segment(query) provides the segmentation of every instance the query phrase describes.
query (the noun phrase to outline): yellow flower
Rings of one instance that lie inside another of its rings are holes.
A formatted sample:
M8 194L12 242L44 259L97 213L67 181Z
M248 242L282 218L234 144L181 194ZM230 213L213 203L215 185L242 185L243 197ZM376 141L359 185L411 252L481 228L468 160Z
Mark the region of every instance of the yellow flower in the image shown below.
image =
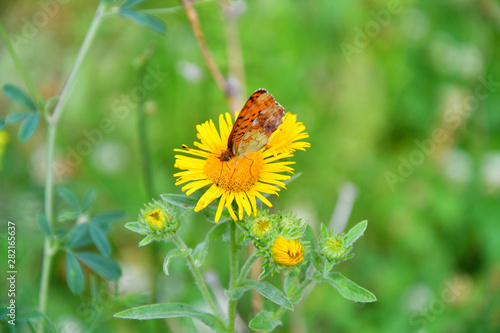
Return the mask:
M275 241L271 247L271 251L273 260L278 264L285 266L293 266L303 261L303 253L304 249L298 240L288 240L281 236L279 236Z
M273 226L272 227L272 222L270 218L267 216L259 216L261 217L256 217L254 221L252 221L251 232L255 237L263 237L267 235L271 230Z
M234 220L242 220L245 211L248 216L257 214L256 197L269 207L273 206L261 193L277 194L280 188L285 188L283 181L289 179L294 170L289 166L295 162L281 160L294 156L291 153L296 149L303 149L308 146L294 141L304 138L306 134L301 132L306 128L300 123L296 123L294 117L288 114L283 118L287 123L283 122L275 133L279 131L280 135L270 139L271 148L264 148L256 152L250 152L243 156L233 158L229 161L221 161L219 157L227 148L228 138L232 129L233 122L229 113L219 115L219 131L212 120L197 126L197 136L200 142L193 142L197 148L175 149L176 152L180 152L193 156L175 155L176 161L174 166L182 171L173 175L177 178L176 185L186 184L181 188L188 196L202 188L210 186L198 201L194 210L199 211L206 207L216 199L220 198L215 219L215 223L219 221L223 208L226 207ZM235 201L238 207L238 215L237 217L231 205ZM278 140L285 140L284 144Z
M155 209L147 213L147 223L151 228L155 229L159 229L163 228L164 224L166 223L166 219L165 215L163 211L159 209Z

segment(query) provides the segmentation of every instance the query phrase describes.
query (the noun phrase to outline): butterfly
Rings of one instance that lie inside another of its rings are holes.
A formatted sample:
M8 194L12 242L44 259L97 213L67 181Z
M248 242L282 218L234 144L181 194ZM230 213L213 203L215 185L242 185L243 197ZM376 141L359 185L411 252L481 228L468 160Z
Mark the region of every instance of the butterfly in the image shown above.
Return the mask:
M235 122L228 138L227 149L220 154L219 160L228 162L233 158L243 157L247 153L257 151L261 149L267 144L272 133L276 131L282 120L285 114L284 109L266 89L261 88L256 90L249 98L243 107Z

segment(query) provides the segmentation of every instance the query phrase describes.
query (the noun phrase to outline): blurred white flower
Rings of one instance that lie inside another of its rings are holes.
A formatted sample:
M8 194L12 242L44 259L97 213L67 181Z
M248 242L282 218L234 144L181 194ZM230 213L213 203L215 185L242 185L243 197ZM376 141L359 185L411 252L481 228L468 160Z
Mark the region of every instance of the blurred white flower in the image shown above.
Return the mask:
M481 165L481 177L483 182L489 191L494 191L500 189L500 151L490 151L482 158Z
M127 165L129 161L129 151L126 145L121 142L117 141L106 141L101 144L97 145L94 149L91 156L91 162L94 167L101 172L110 174L117 173L124 170Z
M201 80L203 73L202 69L197 65L188 61L184 60L182 60L177 63L176 68L179 74L185 78L186 80L194 83L198 83Z
M472 176L473 168L473 161L470 155L466 152L457 148L450 150L445 159L443 165L443 172L447 178L458 183L464 183L470 180Z
M423 311L428 303L434 298L434 294L429 286L423 283L418 283L408 287L404 294L403 299L404 304L407 309L413 312L419 312Z

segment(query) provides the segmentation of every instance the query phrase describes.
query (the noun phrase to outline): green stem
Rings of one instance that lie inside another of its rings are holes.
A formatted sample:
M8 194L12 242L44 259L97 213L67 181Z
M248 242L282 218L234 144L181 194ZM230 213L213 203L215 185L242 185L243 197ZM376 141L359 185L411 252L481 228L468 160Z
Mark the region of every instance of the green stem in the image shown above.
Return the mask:
M93 20L86 35L70 73L64 85L52 116L47 117L48 123L47 144L46 151L45 200L44 208L46 217L50 226L52 227L54 218L53 213L53 171L54 151L56 131L59 118L61 114L63 105L73 84L85 56L94 37L101 20L103 12L105 8L105 2L99 4ZM45 237L42 264L42 269L39 296L39 310L42 314L46 314L47 297L49 292L50 274L53 258L58 248L53 243L49 237ZM44 321L40 319L38 332L44 332Z
M258 259L257 250L254 250L245 263L242 268L240 272L240 274L237 280L236 286L240 285L247 276L249 272L253 265L256 261Z
M54 155L54 149L56 129L54 124L49 124L48 128L47 139L45 175L45 201L44 205L45 215L51 227L52 227L53 215L53 180L52 163ZM39 294L39 309L40 313L45 314L47 300L51 269L53 257L56 251L52 244L51 238L46 236L44 242L41 278ZM40 322L38 331L43 333L43 319Z
M143 175L144 184L147 196L150 200L155 194L152 172L151 160L151 156L147 136L147 126L146 115L142 107L140 107L144 105L143 103L137 109L138 116L138 129L139 143L141 155L141 160Z
M52 117L52 122L56 124L61 114L69 93L74 85L75 79L80 69L84 59L87 53L99 27L102 21L103 16L106 9L106 1L101 1L98 7L81 46L77 55L75 61L67 79L64 85L58 101L54 109Z
M311 274L299 285L295 291L289 298L292 299L300 293L310 284L312 280L313 274ZM275 315L276 320L277 319L280 319L286 310L286 308L282 307L281 307Z
M193 256L190 253L186 258L189 267L203 296L210 307L214 315L223 323L222 317L218 308L217 307L213 298L209 291L208 287L203 279L200 271L194 262ZM178 235L172 235L171 238L178 248L183 251L188 251L188 248L182 240Z
M237 250L238 248L236 238L237 229L236 231L236 225L234 221L229 221L230 243L230 277L229 290L233 290L237 286L238 278L238 263ZM228 323L227 325L229 332L234 332L236 310L237 300L229 300L228 305Z
M30 79L27 73L16 54L11 42L3 26L0 21L0 35L4 41L7 49L15 65L27 87L30 93L33 100L40 110L44 112L44 107L42 98L38 94L35 89L34 85Z

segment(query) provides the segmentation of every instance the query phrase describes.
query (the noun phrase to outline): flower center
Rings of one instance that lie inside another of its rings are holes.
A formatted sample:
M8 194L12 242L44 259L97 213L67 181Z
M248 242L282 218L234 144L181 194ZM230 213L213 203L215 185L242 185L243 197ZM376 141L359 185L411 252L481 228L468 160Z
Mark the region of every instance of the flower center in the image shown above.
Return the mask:
M242 157L236 157L232 158L228 161L221 161L216 155L212 155L206 160L205 169L205 173L208 179L212 180L217 186L226 190L234 192L246 192L250 190L253 185L257 182L262 172L264 164L261 152L251 152Z
M161 227L162 225L162 221L164 220L164 216L163 212L159 209L155 209L147 214L148 223L153 227Z

